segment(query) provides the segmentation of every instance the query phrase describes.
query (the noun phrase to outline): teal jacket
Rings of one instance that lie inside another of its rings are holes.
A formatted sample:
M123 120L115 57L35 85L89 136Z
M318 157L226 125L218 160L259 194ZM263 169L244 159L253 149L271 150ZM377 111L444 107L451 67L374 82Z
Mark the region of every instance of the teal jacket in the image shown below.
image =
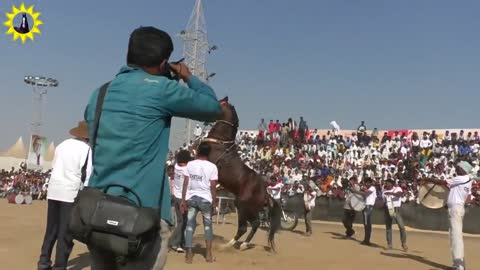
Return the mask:
M170 188L165 166L168 150L171 120L172 116L188 118L200 121L215 121L222 110L214 92L208 85L200 81L197 77L191 76L188 82L188 86L161 76L150 75L142 70L124 66L110 84L104 101L96 143L93 170L89 183L91 187L103 188L112 184L120 184L131 189L140 197L142 206L159 209L161 218L171 222ZM99 88L91 96L84 115L89 127L93 127ZM131 194L125 194L121 188L110 188L109 194L126 196L136 202L135 196ZM91 139L93 135L93 128L89 130Z

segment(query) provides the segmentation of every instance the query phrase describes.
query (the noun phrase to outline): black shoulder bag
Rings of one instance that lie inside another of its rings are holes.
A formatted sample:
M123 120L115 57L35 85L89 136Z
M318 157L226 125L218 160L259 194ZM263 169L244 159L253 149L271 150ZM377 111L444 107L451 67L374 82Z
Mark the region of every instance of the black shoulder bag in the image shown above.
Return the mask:
M74 202L69 224L69 230L75 239L89 246L97 248L114 254L120 257L135 257L142 251L146 243L153 240L160 227L160 219L158 210L151 208L144 208L138 195L128 188L120 184L116 184L102 188L84 187L78 194ZM91 142L92 156L92 160L94 160L95 148L96 140L103 102L109 83L105 83L101 88L98 96L95 116L93 137ZM136 203L122 196L107 195L107 191L112 187L118 187L122 188L124 192L133 194L137 201ZM84 182L86 177L86 169L88 161L88 153L87 158L82 168L82 182Z

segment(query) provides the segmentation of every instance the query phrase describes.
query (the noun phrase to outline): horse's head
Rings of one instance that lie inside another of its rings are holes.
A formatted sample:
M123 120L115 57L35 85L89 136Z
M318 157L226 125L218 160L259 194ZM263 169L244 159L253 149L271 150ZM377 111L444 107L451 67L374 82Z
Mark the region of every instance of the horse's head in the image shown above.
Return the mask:
M228 96L225 97L219 101L222 109L222 112L218 120L226 121L227 122L231 123L234 127L238 128L239 124L239 119L234 106L233 105L229 103Z
M228 96L219 101L222 111L217 120L216 123L208 133L210 138L214 138L219 140L228 141L234 140L238 129L239 124L239 120L236 112L235 107L228 102Z

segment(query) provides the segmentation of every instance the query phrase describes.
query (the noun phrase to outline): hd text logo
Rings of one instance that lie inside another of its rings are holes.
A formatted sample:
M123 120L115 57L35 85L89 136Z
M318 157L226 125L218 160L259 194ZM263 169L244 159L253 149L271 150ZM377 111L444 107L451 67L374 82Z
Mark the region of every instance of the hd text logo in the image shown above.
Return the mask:
M12 40L15 42L20 39L23 45L27 39L34 41L36 34L41 34L40 28L38 27L44 23L39 19L41 12L35 12L33 5L26 7L23 2L19 7L12 5L12 13L7 12L5 15L7 20L3 22L3 25L7 27L5 34L12 35Z

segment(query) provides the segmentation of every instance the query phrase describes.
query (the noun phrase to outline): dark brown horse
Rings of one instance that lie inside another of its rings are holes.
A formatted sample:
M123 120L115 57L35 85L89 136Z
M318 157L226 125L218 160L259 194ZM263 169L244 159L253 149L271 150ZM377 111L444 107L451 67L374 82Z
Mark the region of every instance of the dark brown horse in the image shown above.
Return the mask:
M238 155L235 143L235 138L238 130L239 120L236 112L234 106L228 103L228 96L220 101L222 109L222 114L214 125L205 139L211 146L211 151L209 160L217 165L219 176L219 183L227 190L235 195L235 204L238 214L238 227L236 235L226 246L234 246L247 231L248 222L252 228L245 241L240 247L241 251L250 248L250 243L260 225L259 214L268 205L270 218L270 226L268 236L268 243L272 251L276 252L274 238L276 232L280 229L281 217L281 207L267 192L267 187L263 177L245 165Z

